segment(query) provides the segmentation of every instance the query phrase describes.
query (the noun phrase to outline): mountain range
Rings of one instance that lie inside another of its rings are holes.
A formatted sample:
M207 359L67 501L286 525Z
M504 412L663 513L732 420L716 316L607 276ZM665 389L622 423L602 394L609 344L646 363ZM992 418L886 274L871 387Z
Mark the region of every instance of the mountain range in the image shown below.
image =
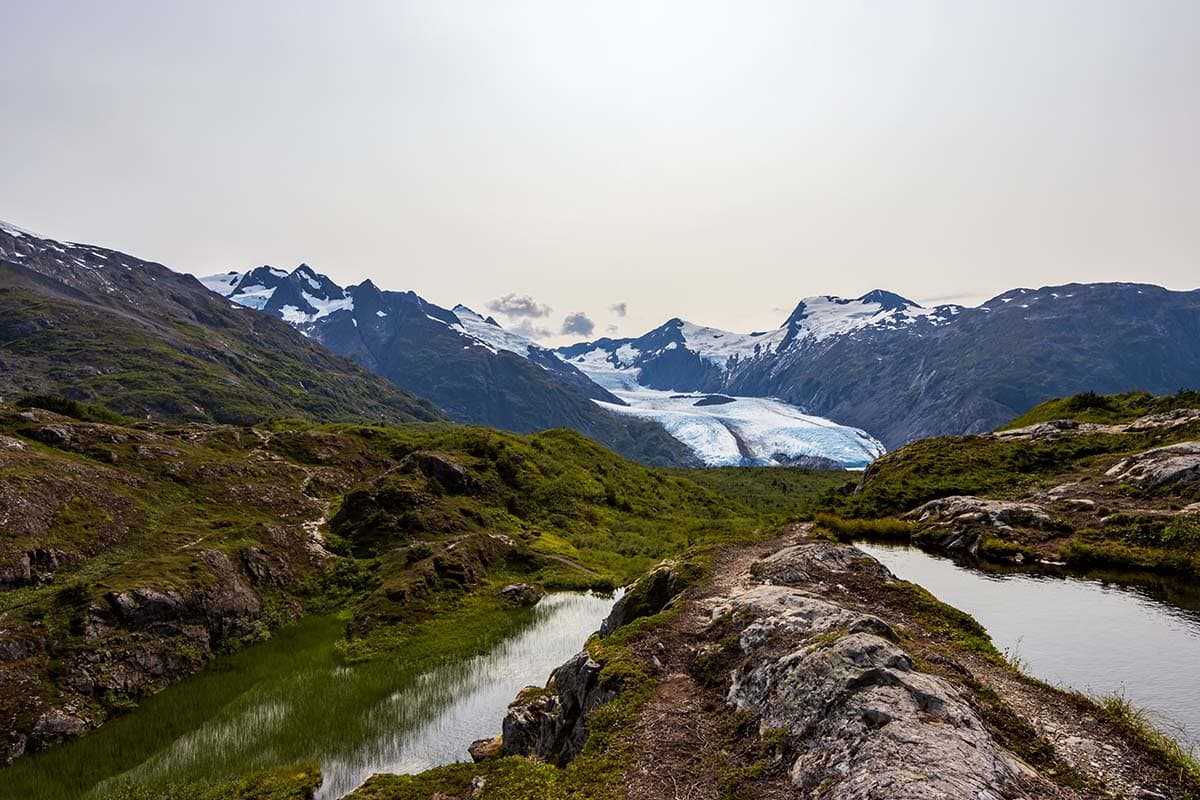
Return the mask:
M453 419L523 432L561 426L575 429L624 454L652 464L698 462L708 465L793 464L822 467L863 467L885 449L866 432L811 416L785 403L759 397L713 397L697 392L674 393L630 392L626 381L610 382L585 359L581 364L500 326L493 317L483 317L464 305L442 308L410 292L381 291L370 281L342 288L304 264L289 272L268 266L200 278L206 286L234 301L285 320L324 345L438 404Z
M606 385L632 379L640 387L670 391L697 391L773 397L817 415L868 430L890 449L927 436L988 431L1047 399L1087 390L1109 393L1141 389L1160 394L1200 386L1200 290L1178 292L1140 283L1097 283L1010 290L976 307L949 305L926 308L890 292L875 291L858 298L817 297L802 300L780 328L743 336L674 319L634 339L603 339L559 349L560 354Z
M1008 291L976 307L946 305L928 308L882 289L851 299L828 296L804 298L778 328L742 335L674 318L640 337L602 339L555 348L544 347L461 305L441 307L411 292L383 290L370 280L343 287L305 264L289 271L266 266L197 279L107 248L57 241L0 223L0 397L47 393L100 403L130 417L247 423L279 415L321 420L452 420L523 432L572 427L628 458L651 464L865 466L884 452L925 436L986 431L1049 398L1087 390L1109 393L1141 389L1161 393L1200 386L1200 291L1182 292L1133 283L1080 284Z
M1200 386L1200 290L1182 292L1136 283L1101 283L1013 289L974 307L952 304L927 308L890 291L876 290L857 298L805 297L778 328L744 335L675 318L636 338L605 338L549 350L460 305L445 310L409 293L379 292L370 281L343 289L304 265L291 272L265 267L203 279L205 284L234 300L278 316L337 351L436 401L453 416L521 430L520 416L497 419L491 409L465 406L458 387L439 387L437 374L408 375L413 350L447 338L461 351L519 356L611 412L658 422L709 464L803 463L806 456L825 456L848 466L862 466L884 451L927 436L987 431L1049 398L1087 390L1109 393L1141 389L1161 393ZM380 317L377 297L406 298L425 333L400 349L380 340L378 328L394 331L399 321ZM401 360L402 368L380 364L381 353Z

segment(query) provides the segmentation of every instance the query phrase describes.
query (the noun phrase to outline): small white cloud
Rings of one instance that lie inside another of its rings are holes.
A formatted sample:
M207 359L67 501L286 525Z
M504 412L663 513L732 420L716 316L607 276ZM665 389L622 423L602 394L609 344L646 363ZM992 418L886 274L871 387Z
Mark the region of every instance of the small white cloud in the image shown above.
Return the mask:
M610 306L610 310L620 317L624 318L627 314L627 302L619 302Z

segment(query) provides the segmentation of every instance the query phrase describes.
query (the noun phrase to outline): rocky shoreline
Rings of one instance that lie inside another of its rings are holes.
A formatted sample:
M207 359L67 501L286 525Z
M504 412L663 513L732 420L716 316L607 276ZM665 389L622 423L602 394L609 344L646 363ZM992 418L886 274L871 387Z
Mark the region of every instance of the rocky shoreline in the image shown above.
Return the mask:
M722 798L735 783L741 797L868 798L1010 800L1018 798L1185 798L1198 789L1111 722L1103 720L1087 700L1024 677L995 652L977 623L895 576L857 548L814 537L811 526L801 524L770 543L730 547L716 555L709 578L688 588L678 564L665 563L634 586L603 628L610 639L634 628L627 647L656 683L627 734L623 773L609 775L620 795L636 800L665 797ZM473 744L477 775L461 796L450 786L435 797L507 796L503 764L515 755L563 768L585 750L591 720L604 705L622 696L622 680L607 671L601 638L594 638L588 647L556 670L545 687L528 687L509 708L500 737ZM395 797L385 776L376 776L353 797L381 799Z

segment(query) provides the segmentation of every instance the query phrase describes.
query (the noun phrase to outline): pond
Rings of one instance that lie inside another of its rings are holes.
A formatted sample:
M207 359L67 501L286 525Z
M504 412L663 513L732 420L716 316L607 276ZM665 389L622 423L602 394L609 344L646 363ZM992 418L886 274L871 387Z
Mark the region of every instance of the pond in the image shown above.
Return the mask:
M1092 695L1124 694L1134 705L1150 710L1152 723L1186 744L1200 746L1200 592L1193 584L1154 576L1116 573L1041 574L1013 571L986 572L914 548L858 543L858 547L879 560L900 578L922 586L943 601L970 614L986 627L998 649L1018 659L1026 673L1042 680Z
M344 629L344 621L332 616L311 617L278 632L272 639L217 661L212 668L147 700L141 707L74 742L20 760L0 774L0 797L100 798L126 784L159 786L172 781L231 777L259 769L311 759L319 762L325 778L319 799L340 798L375 772L413 773L468 758L466 748L473 740L498 734L507 705L524 685L543 685L552 669L577 652L610 610L615 598L588 593L550 593L531 609L514 610L501 639L482 654L430 664L413 664L401 651L391 658L350 666L339 663L332 648Z

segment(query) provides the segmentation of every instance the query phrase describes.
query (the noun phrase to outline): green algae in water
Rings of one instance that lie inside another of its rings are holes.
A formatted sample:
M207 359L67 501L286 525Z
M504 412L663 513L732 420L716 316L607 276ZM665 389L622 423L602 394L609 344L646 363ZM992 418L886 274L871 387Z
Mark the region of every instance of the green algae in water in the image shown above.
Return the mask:
M533 608L506 613L504 629L491 631L483 653L465 653L432 665L427 657L397 653L395 657L349 666L338 663L332 647L344 630L344 620L331 616L309 618L277 633L273 639L216 662L211 669L146 701L139 709L74 742L20 760L0 774L0 797L102 798L128 785L153 787L195 780L213 781L308 759L319 761L325 779L318 798L341 797L376 771L414 772L467 758L466 746L474 739L497 734L506 706L521 687L544 682L553 668L576 652L610 609L614 599L591 594L553 593Z

